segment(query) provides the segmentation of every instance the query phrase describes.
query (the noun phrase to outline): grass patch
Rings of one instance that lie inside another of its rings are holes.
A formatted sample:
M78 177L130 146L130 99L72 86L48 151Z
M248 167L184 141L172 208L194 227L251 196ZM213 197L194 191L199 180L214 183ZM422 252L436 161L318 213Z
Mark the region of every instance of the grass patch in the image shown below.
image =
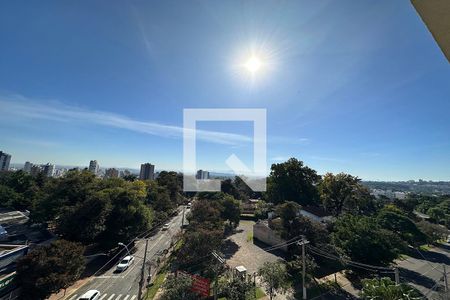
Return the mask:
M167 275L167 270L164 269L162 272L157 274L155 279L150 287L149 289L148 287L147 293L145 299L148 300L152 300L155 296L157 292L160 288L164 282L165 279Z
M420 247L419 245L419 250L422 251L429 251L430 249L431 248L427 245L421 245Z
M258 287L256 289L256 299L259 299L265 297L266 295L262 289Z
M247 242L252 242L253 240L253 233L252 232L248 232L247 235Z

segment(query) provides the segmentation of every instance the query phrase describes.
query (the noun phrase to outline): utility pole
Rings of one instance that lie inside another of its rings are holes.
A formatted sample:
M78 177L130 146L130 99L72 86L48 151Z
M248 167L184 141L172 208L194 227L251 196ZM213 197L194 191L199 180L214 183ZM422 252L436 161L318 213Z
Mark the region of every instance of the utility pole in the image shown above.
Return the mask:
M182 222L181 228L182 227L183 229L184 224L185 214L185 210L186 206L183 206Z
M443 266L443 272L445 287L445 299L448 299L449 295L447 294L449 294L448 287L448 281L446 269L446 265L444 263Z
M214 300L217 300L217 296L218 290L217 286L218 284L218 270L217 268L215 276L214 293ZM225 260L221 257L214 251L213 250L212 254L217 260L219 263L223 265L225 262Z
M307 293L305 283L306 285L306 260L305 249L305 245L309 243L310 242L305 239L302 239L304 240L297 242L299 243L297 244L302 246L302 283L303 295L302 299L306 300L307 298Z
M395 279L396 285L400 284L399 271L398 267L396 267L395 270Z
M141 271L141 278L139 284L138 296L137 299L140 300L141 300L142 296L142 291L144 283L145 267L146 258L147 254L148 243L148 239L146 239L146 242L144 256Z

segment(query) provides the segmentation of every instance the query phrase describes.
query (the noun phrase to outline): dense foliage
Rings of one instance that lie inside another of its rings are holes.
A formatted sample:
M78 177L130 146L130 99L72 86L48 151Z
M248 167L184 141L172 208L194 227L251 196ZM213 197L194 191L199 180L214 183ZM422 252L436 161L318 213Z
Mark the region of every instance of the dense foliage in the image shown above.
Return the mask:
M59 291L68 287L78 279L83 271L85 263L83 255L83 248L81 245L63 240L57 240L46 246L41 246L35 249L18 261L17 266L17 278L22 286L24 299L45 299L51 294Z
M417 300L425 298L418 290L413 287L406 284L402 284L396 285L390 278L387 277L379 279L378 278L372 279L366 279L362 281L363 289L362 287L361 297L362 299L371 300L376 300L380 299L387 300Z

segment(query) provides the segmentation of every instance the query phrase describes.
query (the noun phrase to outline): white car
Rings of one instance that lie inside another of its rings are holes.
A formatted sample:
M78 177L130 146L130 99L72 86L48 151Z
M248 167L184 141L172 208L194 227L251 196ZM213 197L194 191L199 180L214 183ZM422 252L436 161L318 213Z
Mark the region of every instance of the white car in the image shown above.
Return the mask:
M89 291L82 295L78 300L96 300L100 298L100 292L97 290L89 290Z
M121 272L127 269L134 261L134 257L132 256L127 256L123 258L121 262L117 265L116 270Z
M170 225L170 224L167 223L163 225L162 229L163 231L167 231L169 229Z

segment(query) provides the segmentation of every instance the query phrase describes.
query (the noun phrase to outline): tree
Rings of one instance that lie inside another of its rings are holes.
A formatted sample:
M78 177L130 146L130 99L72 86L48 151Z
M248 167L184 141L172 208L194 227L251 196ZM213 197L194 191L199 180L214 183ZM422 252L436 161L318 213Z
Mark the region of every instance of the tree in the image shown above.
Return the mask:
M238 277L234 277L229 281L225 281L220 288L221 292L226 298L228 300L246 300L255 299L254 287L252 283L246 280L244 280Z
M74 206L64 208L60 218L57 221L57 232L61 234L65 239L82 243L88 245L96 241L97 237L107 228L105 223L112 209L108 193L98 192L84 202Z
M242 194L237 188L234 183L231 179L226 179L221 182L221 190L222 192L232 196L237 199L242 200L244 200L246 195Z
M424 296L415 288L406 284L396 284L389 277L385 277L380 279L376 278L372 279L366 279L362 280L363 287L361 293L361 299L374 300L382 299L385 300L416 300L423 299Z
M377 217L377 221L380 226L397 234L405 241L411 245L416 246L422 245L426 240L425 234L420 231L412 220L405 216L389 209L384 209L379 212Z
M267 191L267 195L268 200L274 203L281 203L285 201L293 201L303 205L318 203L319 197L317 187L320 177L316 172L316 171L304 165L303 162L291 157L287 162L276 164L272 164L271 171L268 181Z
M144 202L144 197L138 191L122 188L115 188L102 191L110 197L112 208L105 223L106 229L99 237L99 239L103 247L108 248L115 246L119 242L125 243L142 233L148 231L151 225L153 218L153 211Z
M179 201L180 197L181 197L180 194L182 190L182 178L178 173L171 171L172 172L163 171L158 175L157 182L158 184L165 187L169 193L170 199L175 207Z
M138 177L136 176L138 175L132 174L126 174L128 175L124 175L123 178L126 181L132 182L136 181Z
M268 293L271 300L273 299L277 292L281 292L285 291L288 287L288 277L286 268L284 264L280 262L265 262L261 268L259 268L258 273L261 278L261 280L265 287L266 292Z
M35 249L18 261L17 266L17 279L21 285L27 299L34 299L38 300L47 298L50 294L55 293L72 285L81 275L85 267L85 261L83 255L84 248L78 244L62 240L58 240L46 246L40 246Z
M442 226L441 225L433 224L427 221L421 221L417 223L416 222L417 227L426 235L426 240L428 244L433 244L437 242L442 239L446 238L448 234L448 230Z
M223 229L223 222L221 218L221 213L220 209L221 209L219 201L198 200L193 203L192 209L188 217L189 222L191 228L198 227L202 227L214 229Z
M280 204L276 207L276 212L278 216L282 219L283 225L286 230L289 231L291 230L291 225L293 221L299 214L301 206L295 202L291 201L290 201Z
M339 218L334 225L332 236L332 241L335 246L343 250L346 255L355 261L375 265L386 265L393 261L406 247L405 243L395 234L388 230L381 228L373 218L362 216L343 215Z
M433 222L438 223L445 223L446 216L445 212L441 207L437 206L438 207L433 207L429 209L428 209L427 213L430 217Z
M239 224L241 211L240 206L240 202L229 195L224 195L224 198L220 201L221 207L221 215L222 219L228 220L231 226L235 227L236 228Z
M192 283L192 278L188 275L184 275L178 274L178 276L169 276L166 281L164 285L164 292L160 299L163 300L194 300L198 298L198 295L191 291Z
M61 178L49 180L43 188L43 195L41 199L35 203L32 213L32 219L39 222L48 222L57 218L65 206L74 206L85 201L95 193L98 189L99 180L90 172L86 170L83 171L73 170L67 173Z
M343 211L361 213L366 213L372 209L372 198L367 188L363 187L360 183L360 179L349 174L341 173L334 175L331 173L327 173L323 178L319 186L320 196L323 204L326 209L332 212L336 216L340 215Z

